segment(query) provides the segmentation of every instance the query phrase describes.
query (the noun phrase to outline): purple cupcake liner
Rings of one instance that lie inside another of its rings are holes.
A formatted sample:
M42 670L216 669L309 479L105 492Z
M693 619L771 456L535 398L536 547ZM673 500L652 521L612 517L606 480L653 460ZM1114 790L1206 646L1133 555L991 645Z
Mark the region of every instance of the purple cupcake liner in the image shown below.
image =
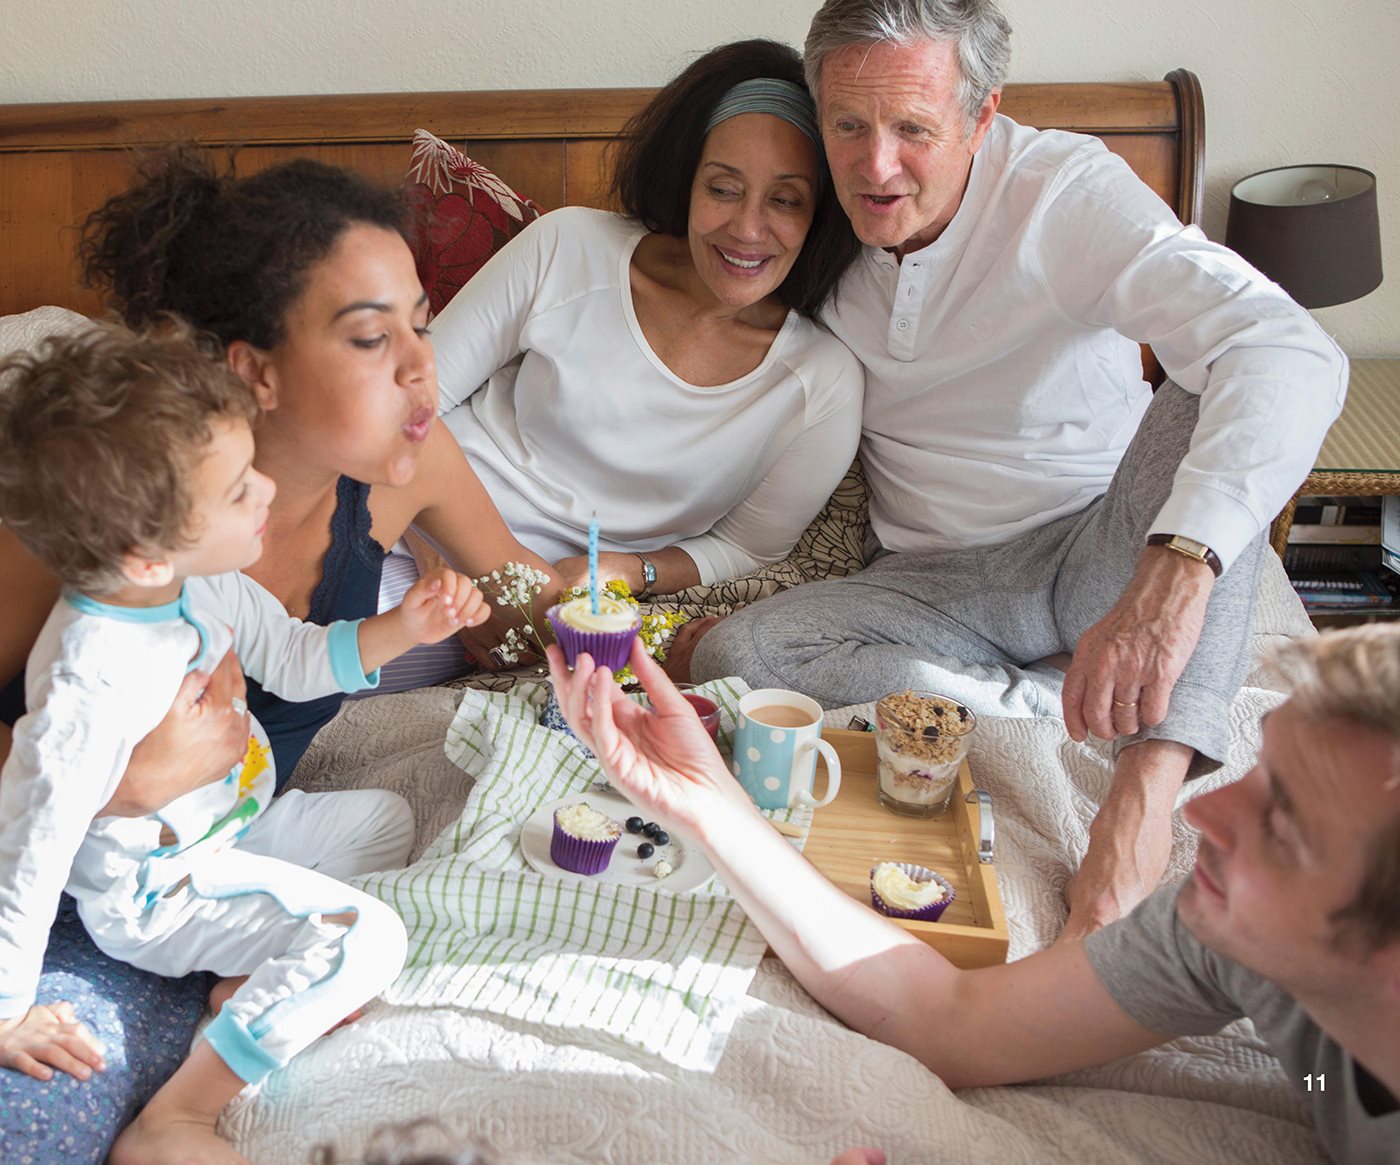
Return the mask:
M880 913L892 918L932 922L938 919L956 897L953 887L944 877L925 867L911 863L893 863L911 878L919 882L936 881L945 891L943 899L914 910L903 910L890 905L883 900L874 889L874 875L878 865L871 868L871 894L872 906Z
M559 867L578 874L591 876L601 873L608 867L612 854L622 834L610 839L594 840L580 838L569 834L560 827L556 819L553 826L550 848L551 860Z
M569 667L573 667L578 654L588 653L593 659L596 666L606 667L615 672L627 665L632 642L641 627L641 619L638 615L633 626L623 631L611 632L596 632L582 631L570 626L557 616L560 608L557 604L545 612Z

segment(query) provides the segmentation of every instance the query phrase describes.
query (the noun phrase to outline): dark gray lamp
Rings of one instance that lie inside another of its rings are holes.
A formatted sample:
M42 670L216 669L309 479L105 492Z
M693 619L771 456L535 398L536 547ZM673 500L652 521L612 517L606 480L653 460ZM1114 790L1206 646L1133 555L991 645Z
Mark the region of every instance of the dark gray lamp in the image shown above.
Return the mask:
M1238 182L1231 190L1226 243L1291 295L1298 303L1310 309L1357 300L1377 288L1383 279L1375 177L1370 171L1350 166L1321 164L1284 167L1256 173Z

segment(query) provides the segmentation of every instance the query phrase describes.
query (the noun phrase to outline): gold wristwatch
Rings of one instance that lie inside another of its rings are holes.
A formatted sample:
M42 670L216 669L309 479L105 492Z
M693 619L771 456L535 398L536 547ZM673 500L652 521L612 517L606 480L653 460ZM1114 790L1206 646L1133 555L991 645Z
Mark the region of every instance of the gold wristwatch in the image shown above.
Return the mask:
M1222 565L1219 558L1211 548L1201 542L1179 535L1160 533L1147 536L1147 545L1160 545L1207 565L1217 578L1222 574Z

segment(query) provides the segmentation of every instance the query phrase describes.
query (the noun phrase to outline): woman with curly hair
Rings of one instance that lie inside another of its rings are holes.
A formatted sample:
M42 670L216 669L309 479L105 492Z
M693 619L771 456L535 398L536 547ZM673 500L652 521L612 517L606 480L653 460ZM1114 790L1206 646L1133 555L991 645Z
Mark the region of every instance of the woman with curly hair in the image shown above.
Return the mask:
M219 174L196 149L179 149L148 159L132 188L100 208L87 223L83 253L90 281L105 288L128 324L140 327L174 314L194 325L253 389L261 406L253 465L277 483L259 561L247 571L296 616L319 624L374 615L385 553L413 522L475 576L514 558L546 570L548 566L517 543L436 413L437 386L433 348L427 336L427 303L403 234L399 198L345 171L306 160L287 162L242 179ZM115 1134L183 1059L209 989L202 977L168 981L111 961L87 940L69 902L59 909L40 996L74 1001L74 1010L56 1014L46 1060L0 1042L0 1060L29 1073L0 1072L0 1115L8 1154L39 1160L102 1160ZM313 737L339 708L341 696L290 705L248 681L246 695L235 662L226 661L214 678L190 677L165 721L138 747L117 794L102 812L137 816L156 811L185 791L225 776L246 748L248 708L268 731L281 785ZM23 663L59 588L9 531L0 528L0 679L5 724L23 712ZM79 1092L51 1094L44 1083L56 1069L86 1080ZM88 1024L106 1045L105 1072L93 1073L92 1038ZM157 1164L174 1145L145 1143L140 1160ZM0 729L0 760L9 751L10 735Z

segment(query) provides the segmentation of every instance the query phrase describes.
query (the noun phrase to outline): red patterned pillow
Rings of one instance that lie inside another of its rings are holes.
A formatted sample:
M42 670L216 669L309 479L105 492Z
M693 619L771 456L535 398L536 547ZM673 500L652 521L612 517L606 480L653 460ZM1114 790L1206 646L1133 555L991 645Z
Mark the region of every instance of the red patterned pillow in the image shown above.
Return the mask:
M403 186L412 217L410 241L421 282L428 293L432 313L436 315L493 254L542 213L539 205L518 195L494 173L421 128L414 135L412 161Z

